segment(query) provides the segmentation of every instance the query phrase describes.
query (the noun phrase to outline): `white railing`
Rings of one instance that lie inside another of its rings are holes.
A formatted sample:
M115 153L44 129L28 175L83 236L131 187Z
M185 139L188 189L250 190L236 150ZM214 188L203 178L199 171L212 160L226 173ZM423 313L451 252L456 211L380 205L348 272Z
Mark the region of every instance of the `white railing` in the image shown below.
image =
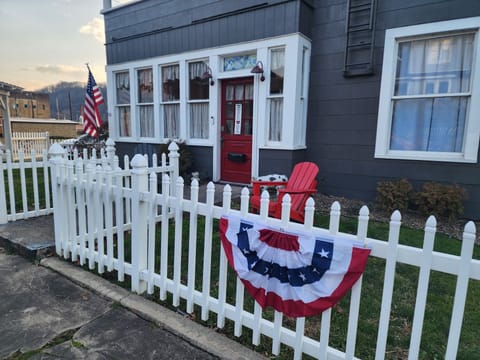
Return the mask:
M11 153L8 149L6 152L0 151L0 224L4 224L8 222L23 219L50 214L53 212L50 195L50 166L46 149L41 154L41 160L37 160L38 156L34 149L30 154L30 161L25 161L24 151L19 151L18 156L18 161L14 162Z
M53 210L50 187L51 165L48 159L48 154L45 149L40 155L33 149L27 156L22 149L18 151L16 161L9 150L4 151L0 149L0 225L12 221L51 214ZM53 145L57 152L57 156L64 156L66 162L68 156L75 162L82 156L84 165L94 167L100 165L104 167L109 166L114 166L115 154L115 143L110 138L105 142L105 147L99 154L94 148L89 155L86 150L80 154L76 151L68 153L58 144ZM128 156L125 160L126 167L124 171L124 185L128 185L130 181L129 177ZM178 177L178 161L171 164L177 164L175 172L172 165L170 171ZM178 152L174 152L173 157L178 156Z
M14 161L18 160L21 152L24 154L24 159L29 159L32 154L32 150L37 156L41 156L43 152L47 152L51 144L50 141L50 137L48 132L13 132L11 138L11 149L12 158Z
M55 215L56 254L94 269L97 265L99 273L116 270L119 281L125 281L125 275L130 276L132 292L152 294L157 289L161 301L166 301L171 294L171 304L188 313L192 313L196 304L201 310L201 319L205 321L214 313L217 327L222 329L230 319L235 337L241 336L245 328L251 329L251 344L259 346L262 335L272 340L271 352L277 356L283 343L293 349L293 359L301 359L304 353L319 359L355 359L358 325L361 320L360 303L362 296L362 277L354 286L350 295L349 315L343 351L330 346L331 309L324 311L317 323L317 336L306 333L312 318L299 318L286 324L281 313L264 311L257 303L249 307L242 282L228 272L227 259L218 239L218 219L223 215L232 215L281 227L290 231L307 231L313 234L339 234L340 206L336 201L331 207L329 229L313 227L314 202L309 198L305 211L305 224L291 223L288 219L290 200L286 195L283 205L282 219L267 218L268 194L264 191L260 215L249 213L249 192L247 188L242 190L239 210L232 209L231 188L228 184L223 188L223 206L214 205L215 184L209 182L206 192L206 202L199 202L199 185L196 179L192 181L189 199L184 198L184 183L180 176L173 184L165 173L161 179L161 191L158 192L157 173L148 169L145 156L137 155L132 159L131 185L125 187L121 181L126 171L107 167L90 167L68 164L61 157L51 159L56 166L52 180ZM401 218L397 210L391 217L388 242L367 237L369 210L364 206L359 213L357 235L340 234L363 242L372 249L370 257L385 260L384 283L368 284L377 287L377 299L381 294L381 305L376 318L378 322L378 338L369 340L377 359L383 359L386 354L397 264L408 264L419 269L418 290L416 294L409 351L409 359L418 358L428 292L429 274L433 271L454 275L457 279L453 308L445 353L445 359L455 359L458 349L469 279L480 280L480 261L472 258L476 230L473 221L466 224L460 257L433 251L433 246L436 230L436 220L431 216L426 223L423 249L398 244ZM219 252L219 270L212 271L212 256ZM237 282L234 288L227 288L233 282Z

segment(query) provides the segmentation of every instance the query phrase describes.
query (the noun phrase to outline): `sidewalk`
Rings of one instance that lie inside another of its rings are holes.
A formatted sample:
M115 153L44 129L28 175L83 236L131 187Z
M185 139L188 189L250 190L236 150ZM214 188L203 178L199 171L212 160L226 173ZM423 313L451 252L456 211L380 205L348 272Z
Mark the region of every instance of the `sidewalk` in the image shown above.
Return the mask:
M37 265L18 255L17 251L35 260L54 251L53 222L51 215L0 225L0 295L0 359L17 359L22 354L29 354L24 358L35 359L53 359L57 358L80 359L237 359L266 359L259 354L222 335L183 316L145 299L55 256L43 257ZM219 190L224 186L217 185Z

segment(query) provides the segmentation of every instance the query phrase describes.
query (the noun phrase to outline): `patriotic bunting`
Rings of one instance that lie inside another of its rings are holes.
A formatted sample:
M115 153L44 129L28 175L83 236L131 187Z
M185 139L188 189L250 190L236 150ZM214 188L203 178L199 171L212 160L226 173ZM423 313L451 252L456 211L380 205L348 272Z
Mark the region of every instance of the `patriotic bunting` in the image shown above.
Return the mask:
M222 244L230 265L240 278L249 294L263 307L270 306L288 316L299 317L316 315L336 304L354 284L363 273L370 251L361 244L345 237L329 235L315 236L308 233L290 233L259 223L255 223L233 216L220 218L220 231Z

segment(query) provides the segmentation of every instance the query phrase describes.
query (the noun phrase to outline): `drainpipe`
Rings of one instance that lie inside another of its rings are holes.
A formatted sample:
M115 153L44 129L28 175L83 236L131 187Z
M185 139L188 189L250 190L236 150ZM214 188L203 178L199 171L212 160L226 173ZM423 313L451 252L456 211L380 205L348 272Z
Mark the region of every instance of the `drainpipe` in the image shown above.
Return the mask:
M5 148L11 150L11 132L10 113L8 103L8 99L10 94L8 91L4 91L0 90L0 111L4 110L3 111L3 125L5 145Z

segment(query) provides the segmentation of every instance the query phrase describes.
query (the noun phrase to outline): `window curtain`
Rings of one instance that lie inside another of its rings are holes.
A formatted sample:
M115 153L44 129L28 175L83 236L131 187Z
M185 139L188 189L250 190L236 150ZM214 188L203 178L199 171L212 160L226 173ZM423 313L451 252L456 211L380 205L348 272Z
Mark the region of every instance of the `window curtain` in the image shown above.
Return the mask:
M397 69L395 95L414 95L448 93L459 93L468 92L470 88L470 82L474 34L462 35L432 39L413 41L399 44Z
M153 73L151 69L138 70L138 103L153 103Z
M390 147L393 150L428 151L449 152L463 152L463 144L466 115L468 104L468 99L461 97L443 97L439 98L407 99L394 101L392 129Z
M271 62L270 83L270 94L283 94L284 67L284 49L277 50L271 50Z
M281 141L282 126L283 120L283 98L271 98L270 101L270 108L269 131L269 141Z
M403 97L393 100L393 113L390 143L390 149L397 150L448 152L462 152L466 117L469 100L469 94L462 96L448 96L436 97L435 94L457 94L468 93L470 89L471 70L473 46L473 34L464 34L453 36L399 43L399 58L397 64L395 95ZM418 95L428 95L419 99ZM412 98L407 98L412 95L418 97Z
M128 106L117 107L117 114L119 134L120 137L127 137L131 136L130 117L130 107Z
M189 107L190 109L190 137L198 139L208 139L208 120L209 108L208 103L191 103Z
M140 137L154 137L154 125L153 110L153 106L149 105L144 105L146 106L139 106L139 116L140 122L139 120L140 130Z
M116 94L117 104L129 104L130 102L130 93L129 74L128 72L125 72L121 73L117 73L116 76Z
M179 104L171 104L167 105L163 105L164 127L164 137L172 139L178 138L179 134L179 111L180 109Z
M207 71L207 64L204 62L191 62L193 63L189 63L189 79L192 80L198 78L202 78L204 73Z
M179 100L179 65L172 65L170 66L166 66L162 67L162 80L163 84L162 99L164 102L171 101L175 101Z

